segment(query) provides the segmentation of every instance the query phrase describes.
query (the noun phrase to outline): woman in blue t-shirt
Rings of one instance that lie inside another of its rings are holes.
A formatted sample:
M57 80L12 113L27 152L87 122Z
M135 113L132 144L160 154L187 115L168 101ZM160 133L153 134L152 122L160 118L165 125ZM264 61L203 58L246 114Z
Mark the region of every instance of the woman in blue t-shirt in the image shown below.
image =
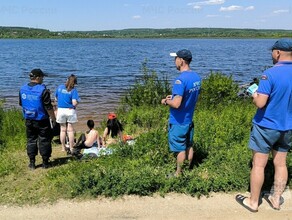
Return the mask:
M74 129L73 124L77 122L77 118L76 107L80 101L80 99L77 90L75 86L77 83L77 77L73 74L71 74L68 78L65 84L60 85L57 89L55 94L55 98L58 104L57 118L56 122L60 123L61 128L60 135L60 139L62 146L62 150L65 151L65 150L69 153L73 152L74 140ZM69 145L70 149L66 149L66 134L68 134L69 141Z

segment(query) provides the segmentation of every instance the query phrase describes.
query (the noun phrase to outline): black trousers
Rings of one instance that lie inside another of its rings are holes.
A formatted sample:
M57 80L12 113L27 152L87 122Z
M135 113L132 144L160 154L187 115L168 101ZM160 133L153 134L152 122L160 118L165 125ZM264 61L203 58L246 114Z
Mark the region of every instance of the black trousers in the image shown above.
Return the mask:
M81 135L78 140L75 146L75 148L80 149L90 148L91 147L87 147L84 143L86 141L86 137L84 133L82 134Z
M52 131L49 119L40 120L40 121L26 119L25 125L26 125L27 147L27 154L30 159L34 159L37 154L38 154L38 150L39 150L41 157L42 155L43 160L47 160L51 157L52 149L51 140L52 142Z

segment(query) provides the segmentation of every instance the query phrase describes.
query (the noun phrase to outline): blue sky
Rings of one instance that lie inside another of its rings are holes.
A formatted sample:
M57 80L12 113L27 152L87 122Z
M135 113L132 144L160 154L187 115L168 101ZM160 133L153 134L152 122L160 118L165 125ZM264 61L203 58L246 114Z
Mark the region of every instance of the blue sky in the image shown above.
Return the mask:
M212 28L216 27L227 28L244 28L267 29L281 29L292 30L292 0L200 0L196 1L192 0L88 0L0 0L0 26L17 26L38 28L42 28L54 31L71 31L78 30L82 31L122 29L131 28L173 28L196 27L205 27Z

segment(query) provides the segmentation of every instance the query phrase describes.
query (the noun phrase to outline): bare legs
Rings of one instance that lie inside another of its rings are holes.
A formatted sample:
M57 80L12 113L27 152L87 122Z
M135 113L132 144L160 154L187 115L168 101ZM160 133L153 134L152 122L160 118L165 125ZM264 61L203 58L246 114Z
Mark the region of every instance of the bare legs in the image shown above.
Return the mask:
M189 164L191 164L193 159L193 148L191 148L193 147L189 148L185 151L179 152L177 155L177 167L176 174L174 175L179 176L181 174L182 170L182 166L185 160L188 160L189 162Z
M74 131L73 124L69 123L68 122L67 128L67 132L69 140L69 144L71 152L73 152L74 142Z
M66 123L61 123L60 126L61 127L60 130L60 139L62 147L62 151L65 151L66 145L66 141L67 127Z
M253 151L253 162L252 169L250 175L250 181L251 195L249 199L248 198L244 201L248 204L245 204L249 206L256 211L258 208L259 199L261 191L262 186L264 182L264 171L268 160L269 154L265 154Z
M251 195L250 198L246 198L243 203L256 211L258 208L258 204L262 186L264 181L264 170L268 160L270 154L265 154L253 151L253 165L250 176ZM287 152L283 152L273 151L273 161L275 169L274 181L274 185L272 191L272 193L269 199L275 208L280 208L280 197L284 191L287 181L288 177L288 173L286 164L286 160Z
M280 208L280 198L285 189L288 178L288 172L287 168L286 163L287 152L283 152L273 151L273 161L275 169L274 179L274 183L273 187L271 191L271 195L269 198L269 199L275 208Z
M66 135L68 134L69 142L69 144L71 152L73 152L74 140L74 129L73 124L69 123L65 124L67 123L61 123L60 126L61 126L60 139L62 146L62 150L65 150L66 139Z

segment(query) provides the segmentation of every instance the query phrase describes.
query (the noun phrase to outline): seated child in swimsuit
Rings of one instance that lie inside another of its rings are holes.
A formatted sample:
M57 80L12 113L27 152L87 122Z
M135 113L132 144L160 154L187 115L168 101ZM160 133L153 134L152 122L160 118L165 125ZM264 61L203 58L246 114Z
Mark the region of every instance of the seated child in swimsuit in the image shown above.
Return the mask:
M86 155L90 157L97 157L99 151L98 148L100 148L100 144L98 130L97 132L94 128L94 121L92 120L88 120L87 123L89 130L82 134L79 138L77 142L74 146L73 156L76 156L77 158L81 158L81 157ZM81 149L84 149L83 154L83 156L81 153Z

